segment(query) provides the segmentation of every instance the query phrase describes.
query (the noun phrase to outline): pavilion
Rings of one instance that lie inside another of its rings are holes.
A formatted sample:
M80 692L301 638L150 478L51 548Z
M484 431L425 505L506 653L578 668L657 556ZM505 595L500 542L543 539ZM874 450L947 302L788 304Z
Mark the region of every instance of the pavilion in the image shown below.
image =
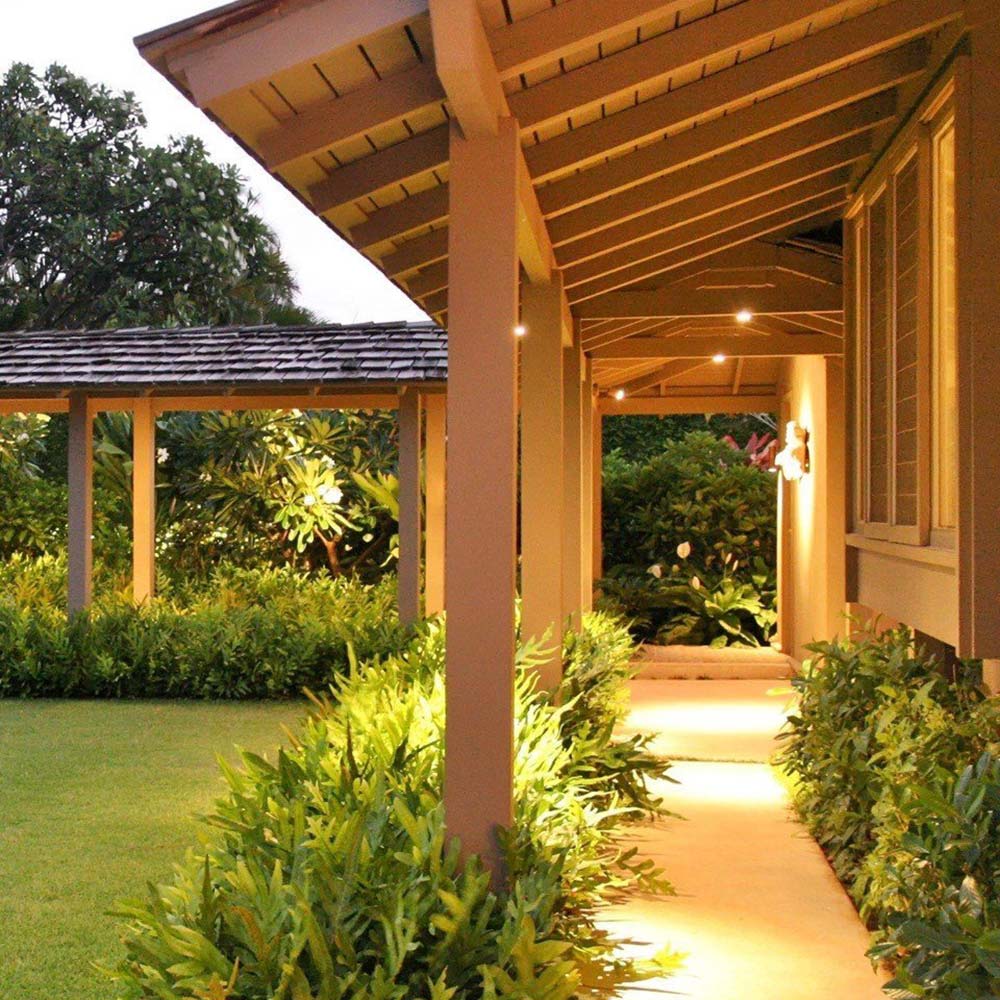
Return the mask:
M519 475L523 628L540 636L588 608L595 564L594 462L602 413L772 407L810 432L811 472L782 484L781 641L790 652L839 630L845 601L910 625L964 656L1000 657L1000 518L997 514L1000 451L993 425L1000 365L1000 257L992 246L1000 205L1000 3L988 0L241 0L136 39L142 56L302 201L449 331L445 588L448 622L445 804L450 831L498 866L494 829L512 819L514 603ZM555 656L542 673L551 682L559 666Z

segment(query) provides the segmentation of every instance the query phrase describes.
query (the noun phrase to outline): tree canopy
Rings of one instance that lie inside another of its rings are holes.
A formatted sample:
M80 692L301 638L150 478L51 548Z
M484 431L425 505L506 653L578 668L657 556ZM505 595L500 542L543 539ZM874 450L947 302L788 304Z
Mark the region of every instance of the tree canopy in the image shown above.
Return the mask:
M145 118L133 95L92 84L55 64L42 74L23 64L14 64L0 80L0 329L244 323L310 321L312 316L292 302L296 286L272 230L253 211L254 200L234 166L212 163L200 141L187 135L153 147L141 139Z

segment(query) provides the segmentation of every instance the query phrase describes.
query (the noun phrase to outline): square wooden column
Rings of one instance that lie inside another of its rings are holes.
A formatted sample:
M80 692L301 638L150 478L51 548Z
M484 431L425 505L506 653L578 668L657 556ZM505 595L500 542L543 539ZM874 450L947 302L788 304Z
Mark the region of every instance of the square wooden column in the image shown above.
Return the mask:
M445 609L445 500L446 480L445 459L446 437L446 398L443 393L424 396L425 424L424 466L425 494L425 576L424 590L425 614L432 617Z
M399 428L399 449L398 478L399 484L399 553L397 580L399 618L405 624L413 624L420 616L421 594L420 580L421 549L421 399L416 387L408 387L402 390L398 414Z
M599 527L595 522L595 509L599 511L599 500L595 504L596 479L600 474L600 461L595 462L595 431L599 432L598 422L600 418L593 392L592 361L585 357L582 370L583 380L581 388L581 471L582 475L581 514L581 584L580 607L583 612L591 611L593 603L593 582L599 571L595 554L595 534L599 534ZM600 448L599 433L596 447Z
M1000 217L1000 28L1000 10L994 0L969 3L966 18L970 29L965 52L956 61L956 185L959 454L959 656L1000 659L1000 518L998 514L997 485L1000 481L1000 445L995 428L1000 374L1000 260L995 249L995 223Z
M86 394L74 392L69 397L68 479L68 611L71 616L90 607L92 597L93 559L92 533L93 529L93 442L92 419Z
M583 548L584 526L583 516L584 474L583 451L584 446L583 427L584 411L583 354L577 343L564 349L563 380L563 432L564 447L563 486L564 505L563 516L563 616L571 627L579 628L581 622L584 554Z
M133 596L137 604L151 599L155 593L155 530L156 508L155 491L156 449L155 434L156 430L155 413L152 398L146 397L136 400L133 413Z
M523 285L521 318L527 332L521 342L521 593L522 601L521 634L524 639L545 640L546 657L539 667L541 685L556 688L562 677L563 588L563 338L562 283L557 277L551 284Z
M591 610L593 606L593 582L603 577L603 533L602 529L603 485L603 418L593 384L592 363L587 361L585 393L589 406L589 464L587 481L589 485L589 526L588 563L585 567L584 575L587 586L584 595L584 610Z
M499 882L504 867L495 829L513 822L514 692L514 608L516 560L517 399L518 248L517 241L519 133L515 120L501 118L497 133L465 138L454 122L451 130L448 317L449 341L446 544L446 595L448 618L446 674L447 710L444 794L448 833L461 839L464 852L480 854Z

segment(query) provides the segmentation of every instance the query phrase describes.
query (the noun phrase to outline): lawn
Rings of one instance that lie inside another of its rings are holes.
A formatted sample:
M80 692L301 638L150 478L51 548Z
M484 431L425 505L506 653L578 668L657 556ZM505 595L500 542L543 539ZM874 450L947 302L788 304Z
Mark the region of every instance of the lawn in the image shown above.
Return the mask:
M11 1000L108 1000L114 993L92 963L108 963L117 957L116 921L105 913L117 898L142 892L147 881L168 877L172 864L197 839L192 814L205 811L222 788L215 756L235 757L234 743L257 752L272 753L283 737L281 725L294 723L304 712L300 703L201 703L54 701L0 701L0 999Z

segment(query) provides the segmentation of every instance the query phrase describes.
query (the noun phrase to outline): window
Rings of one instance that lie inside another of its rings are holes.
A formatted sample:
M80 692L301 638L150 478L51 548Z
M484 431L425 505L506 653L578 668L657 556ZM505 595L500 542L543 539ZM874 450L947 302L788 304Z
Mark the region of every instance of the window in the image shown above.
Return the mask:
M957 451L958 433L956 283L955 174L955 118L949 114L934 131L932 142L933 176L933 296L932 469L932 526L938 530L954 529L957 524Z
M911 545L952 545L957 517L957 399L955 161L954 119L946 93L927 116L909 127L863 185L850 210L850 247L855 259L851 275L854 419L855 530L869 537Z

